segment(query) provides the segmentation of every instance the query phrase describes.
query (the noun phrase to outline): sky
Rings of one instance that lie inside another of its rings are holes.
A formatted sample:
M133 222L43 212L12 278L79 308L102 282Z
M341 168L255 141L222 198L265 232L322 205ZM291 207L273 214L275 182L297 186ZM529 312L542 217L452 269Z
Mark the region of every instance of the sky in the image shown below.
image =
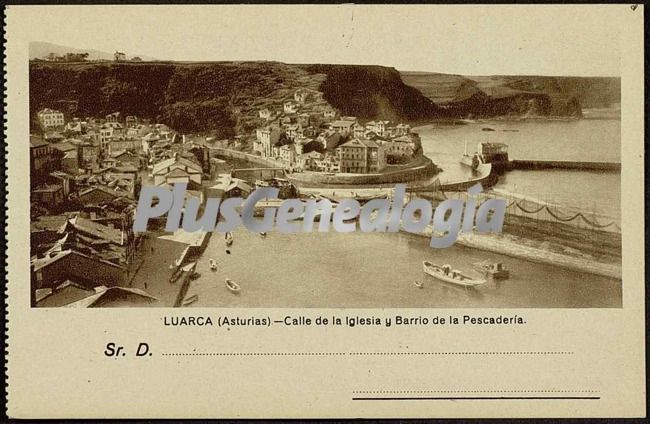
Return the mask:
M100 50L108 52L123 51L129 55L147 55L163 60L207 61L248 60L271 60L293 63L371 64L389 66L405 71L421 71L476 75L510 74L529 75L620 76L620 29L627 14L632 12L628 5L573 5L505 5L419 5L415 6L381 5L350 5L273 6L269 5L194 6L9 6L15 15L29 22L29 39L74 47Z

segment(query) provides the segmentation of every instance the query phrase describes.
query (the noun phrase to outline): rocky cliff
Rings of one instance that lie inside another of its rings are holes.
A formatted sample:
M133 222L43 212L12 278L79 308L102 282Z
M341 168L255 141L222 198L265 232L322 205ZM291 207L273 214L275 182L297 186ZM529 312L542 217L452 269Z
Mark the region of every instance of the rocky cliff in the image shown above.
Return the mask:
M333 65L292 65L275 62L208 62L198 63L164 62L120 63L111 62L59 63L32 61L30 65L30 111L33 122L38 110L45 107L61 109L69 115L100 117L116 111L145 118L155 119L183 132L212 132L218 137L229 137L235 134L247 134L264 123L257 117L257 110L265 107L276 110L300 88L306 88L323 94L313 108L333 106L344 115L352 115L364 119L386 119L400 121L420 121L438 118L515 115L544 116L579 116L583 106L596 107L620 102L620 79L533 77L465 77L453 75L422 73L401 73L392 68L377 66Z
M598 77L555 77L533 76L466 76L432 73L402 72L401 76L405 83L417 89L436 104L447 115L457 117L525 116L532 117L559 116L582 116L582 108L610 108L620 104L620 78Z

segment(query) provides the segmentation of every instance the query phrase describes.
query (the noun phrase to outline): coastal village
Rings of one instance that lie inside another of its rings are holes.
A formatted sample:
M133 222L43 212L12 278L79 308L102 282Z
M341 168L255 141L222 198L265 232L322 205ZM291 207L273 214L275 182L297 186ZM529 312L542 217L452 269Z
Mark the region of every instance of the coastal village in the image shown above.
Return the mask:
M37 113L37 130L30 135L31 239L31 303L36 307L147 306L177 306L182 299L182 290L163 287L191 277L193 270L186 265L204 249L209 237L205 234L155 232L133 233L132 226L139 192L142 185L169 186L178 182L188 183L186 195L198 198L203 205L207 197L245 197L261 184L281 187L281 197L297 194L297 189L283 177L252 181L233 177L231 164L217 157L229 141L189 138L164 124L130 115L124 116L118 111L102 117L68 116L59 110L44 108ZM265 107L253 112L260 126L249 137L253 139L251 154L270 166L280 167L288 174L307 172L334 174L377 174L391 168L410 163L422 155L419 138L408 124L379 121L362 122L355 117L341 115L324 101L320 92L300 88L275 111Z
M30 115L30 245L31 305L35 307L71 307L228 305L244 299L259 306L260 297L236 296L242 288L231 277L243 282L247 293L288 279L283 270L320 257L313 253L303 260L286 261L286 257L306 253L285 250L300 240L280 241L281 235L236 233L238 254L232 254L233 234L211 243L212 232L165 231L164 217L151 219L146 232L136 233L132 228L142 186L172 187L175 183L186 183L185 200L197 198L201 214L208 198L245 198L258 187L277 187L281 198L326 199L333 204L350 197L362 203L377 199L391 199L396 184L404 184L409 200L414 195L437 205L449 199L466 202L472 187L484 188L477 201L507 196L507 217L503 234L461 234L456 242L469 249L449 258L457 267L429 261L431 252L419 258L410 247L405 249L399 262L404 272L417 273L407 286L423 289L422 274L456 286L488 286L496 291L496 275L510 280L510 264L528 269L543 264L601 276L605 286L620 280L620 228L615 219L578 206L564 206L520 193L499 191L499 176L513 170L553 169L619 173L621 163L510 159L508 149L509 134L520 132L505 122L488 121L467 115L452 120L441 118L412 129L411 123L381 118L404 115L396 110L382 113L333 100L324 87L327 69L317 67L308 75L303 68L266 64L253 66L267 74L257 85L269 84L267 91L219 97L221 102L177 103L179 115L154 107L144 118L146 107L118 101L119 106L81 107L78 101L57 94L36 103ZM350 256L365 262L375 244L343 254L344 247L337 243L328 257L339 255L336 266L321 265L330 273ZM245 273L252 264L265 262L284 263L267 279ZM136 70L141 59L116 51L110 68ZM474 153L465 136L444 139L446 133L464 126L480 133L480 137L465 131L478 144ZM45 62L62 62L74 67L87 61L86 55L49 56ZM237 65L227 64L231 77L248 81ZM266 207L277 207L280 202L269 200L257 203L256 214ZM207 287L213 280L218 277L223 298ZM332 105L359 112L365 119L342 112ZM431 238L435 230L430 224L421 235ZM90 116L80 110L102 110L101 116ZM453 162L463 170L450 177ZM207 82L221 74L217 73L202 76ZM195 91L210 88L210 84L197 85ZM325 251L330 240L317 245ZM464 154L452 147L464 145ZM492 140L499 131L508 134ZM420 137L426 140L426 156ZM581 281L578 273L569 278ZM287 274L302 274L295 269Z
M354 116L341 116L324 102L320 92L302 89L294 92L294 99L285 101L281 110L270 110L266 108L259 110L259 117L266 121L264 126L256 130L256 136L253 149L263 158L272 160L291 171L308 171L342 173L378 173L385 169L388 164L408 164L417 154L421 154L420 140L417 134L412 132L410 125L402 123L392 124L388 121L381 120L367 122L363 124Z

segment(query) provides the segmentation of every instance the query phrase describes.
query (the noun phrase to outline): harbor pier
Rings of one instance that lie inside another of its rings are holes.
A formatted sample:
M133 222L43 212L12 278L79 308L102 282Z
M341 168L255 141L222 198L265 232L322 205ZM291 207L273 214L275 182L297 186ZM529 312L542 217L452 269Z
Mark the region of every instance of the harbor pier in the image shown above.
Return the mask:
M512 160L507 163L506 170L530 170L555 169L589 171L620 172L622 164L614 162L593 162L571 161L550 161L528 160Z

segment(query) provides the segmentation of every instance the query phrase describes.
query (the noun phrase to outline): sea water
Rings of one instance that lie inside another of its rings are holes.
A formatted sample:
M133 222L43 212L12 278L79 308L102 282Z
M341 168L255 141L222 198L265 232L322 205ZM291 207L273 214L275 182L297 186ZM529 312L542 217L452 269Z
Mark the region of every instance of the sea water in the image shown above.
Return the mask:
M505 120L483 121L458 125L431 124L414 129L420 134L424 153L445 171L438 175L441 182L461 180L469 174L469 168L459 163L467 143L467 153L475 153L479 142L499 142L509 145L509 158L521 160L606 162L621 162L621 122L615 119L551 120ZM522 170L510 171L500 177L496 187L511 192L566 206L581 208L589 213L593 212L609 216L620 222L621 177L619 172L580 171L551 169L534 171ZM483 131L485 127L495 131Z
M620 307L622 292L620 280L583 273L456 245L445 249L432 249L426 237L403 233L305 233L285 234L272 231L264 238L242 229L235 232L233 245L227 248L222 237L213 237L197 266L200 277L190 284L188 295L198 294L199 298L191 307L218 307L389 308L409 308L538 307ZM439 264L449 264L475 277L479 277L472 265L484 260L503 262L510 271L511 278L501 282L489 281L478 288L465 288L441 282L423 272L422 263L424 259ZM234 279L241 287L241 292L233 295L224 284L225 278ZM208 264L211 258L218 262L218 271L211 271ZM421 282L425 287L417 288L414 281Z

